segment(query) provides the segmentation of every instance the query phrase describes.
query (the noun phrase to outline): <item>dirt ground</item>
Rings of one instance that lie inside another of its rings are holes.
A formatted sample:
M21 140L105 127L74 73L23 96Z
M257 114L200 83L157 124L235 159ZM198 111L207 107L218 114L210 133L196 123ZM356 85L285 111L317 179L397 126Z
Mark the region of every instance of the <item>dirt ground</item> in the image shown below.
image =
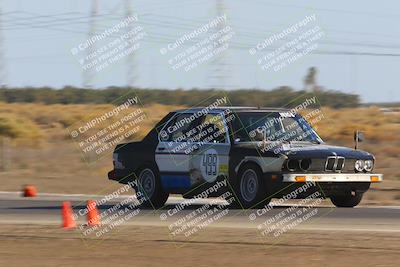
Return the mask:
M167 229L163 227L143 227L123 226L116 232L109 233L102 239L82 239L82 235L74 230L65 230L55 226L33 225L0 225L0 266L75 266L179 266L289 266L398 266L400 259L400 234L387 233L355 232L316 232L296 231L287 233L278 240L259 239L253 230L218 228L209 228L194 240L171 240L166 233Z

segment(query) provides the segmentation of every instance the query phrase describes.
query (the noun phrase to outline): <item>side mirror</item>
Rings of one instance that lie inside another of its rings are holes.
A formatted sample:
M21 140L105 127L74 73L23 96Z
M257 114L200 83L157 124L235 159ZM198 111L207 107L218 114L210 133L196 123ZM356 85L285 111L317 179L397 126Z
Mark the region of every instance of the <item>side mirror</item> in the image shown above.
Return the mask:
M358 148L358 143L363 142L365 139L364 133L360 131L359 132L358 130L354 132L355 150L356 149Z

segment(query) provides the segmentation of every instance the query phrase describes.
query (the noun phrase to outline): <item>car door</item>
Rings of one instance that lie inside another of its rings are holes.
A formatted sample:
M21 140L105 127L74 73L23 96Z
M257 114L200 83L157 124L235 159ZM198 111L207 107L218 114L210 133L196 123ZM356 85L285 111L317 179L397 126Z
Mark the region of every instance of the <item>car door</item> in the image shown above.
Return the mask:
M163 187L171 191L186 189L190 188L194 183L191 179L190 175L191 163L190 165L192 151L191 149L193 142L191 134L198 124L200 118L195 116L193 112L182 112L177 114L168 121L159 133L159 142L156 148L155 155L155 159L160 172L161 180Z
M228 166L230 143L227 126L224 115L221 113L209 113L202 116L199 126L197 126L201 137L197 139L193 146L196 149L192 149L189 161L190 172L192 180L194 180L198 183L212 183L216 181L218 177L227 176L228 172Z

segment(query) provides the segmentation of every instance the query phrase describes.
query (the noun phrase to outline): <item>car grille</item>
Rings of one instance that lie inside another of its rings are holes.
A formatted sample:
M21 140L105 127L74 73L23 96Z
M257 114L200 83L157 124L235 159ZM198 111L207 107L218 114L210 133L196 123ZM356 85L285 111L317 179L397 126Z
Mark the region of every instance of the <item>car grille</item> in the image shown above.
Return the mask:
M329 171L333 171L335 167L336 161L336 157L328 157L326 161L325 168L325 170Z
M338 157L337 162L336 170L342 170L344 167L345 162L345 158L341 157Z
M345 162L345 158L343 157L334 156L326 158L325 171L329 171L340 172L344 168Z
M323 158L311 158L311 163L310 168L306 171L303 172L312 173L331 172L350 173L355 173L354 167L356 159L346 158L342 157L338 157L332 156L333 157ZM284 166L284 170L290 172ZM335 163L337 157L336 168L335 167Z
M308 172L314 173L327 172L332 172L337 171L335 172L350 173L354 173L354 169L355 159L346 159L343 157L337 157L337 164L336 169L334 169L336 157L327 157L329 158L321 159L317 159L315 158L311 159L312 161L310 168Z

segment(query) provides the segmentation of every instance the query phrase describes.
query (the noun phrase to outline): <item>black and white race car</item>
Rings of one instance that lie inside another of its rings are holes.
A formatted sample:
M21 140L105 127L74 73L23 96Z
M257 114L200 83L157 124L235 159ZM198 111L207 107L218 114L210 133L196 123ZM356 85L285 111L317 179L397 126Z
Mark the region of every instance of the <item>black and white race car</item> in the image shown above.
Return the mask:
M311 190L321 193L323 197L330 198L334 205L341 207L353 207L359 204L363 195L369 188L371 183L383 181L382 175L371 173L374 167L375 159L370 153L357 149L327 145L305 119L298 114L286 109L265 108L227 107L211 109L196 108L171 112L160 121L147 135L142 141L120 144L115 149L113 156L114 169L108 173L109 179L125 184L131 184L137 192L146 196L144 203L156 207L164 205L170 193L181 194L186 198L190 198L211 187L217 183L224 186L225 192L231 192L242 208L262 207L269 203L271 198L279 198L307 183L311 183ZM295 198L306 198L310 193L309 189L307 194L298 194ZM222 191L215 195L211 194L206 196L218 196Z

